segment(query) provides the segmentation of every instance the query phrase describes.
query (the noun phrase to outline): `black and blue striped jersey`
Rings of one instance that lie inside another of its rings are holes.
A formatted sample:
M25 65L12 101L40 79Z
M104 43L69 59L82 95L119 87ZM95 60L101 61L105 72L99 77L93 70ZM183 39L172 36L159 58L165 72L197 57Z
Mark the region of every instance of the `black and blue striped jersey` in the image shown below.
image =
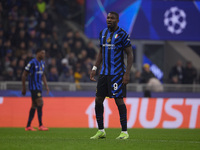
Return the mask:
M35 58L34 58L26 65L25 70L29 72L28 81L29 79L29 90L38 90L42 91L42 76L44 72L45 65L44 61L40 61L40 62Z
M130 39L130 37L122 28L118 27L116 31L112 32L109 31L108 28L106 28L100 32L99 41L100 39L100 45L102 48L102 68L100 74L107 75L113 75L122 74L125 72L124 57L124 51L125 47L127 47L131 46Z

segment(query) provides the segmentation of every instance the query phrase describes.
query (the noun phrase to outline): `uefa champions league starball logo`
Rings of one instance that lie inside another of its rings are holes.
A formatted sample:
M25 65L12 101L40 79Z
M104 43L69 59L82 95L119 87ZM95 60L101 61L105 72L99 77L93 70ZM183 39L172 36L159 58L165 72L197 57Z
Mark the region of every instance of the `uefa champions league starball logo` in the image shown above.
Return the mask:
M167 10L166 11L164 15L164 24L167 28L168 31L173 34L178 34L182 33L184 29L185 29L187 24L186 19L186 14L183 10L178 8L179 7L174 6Z

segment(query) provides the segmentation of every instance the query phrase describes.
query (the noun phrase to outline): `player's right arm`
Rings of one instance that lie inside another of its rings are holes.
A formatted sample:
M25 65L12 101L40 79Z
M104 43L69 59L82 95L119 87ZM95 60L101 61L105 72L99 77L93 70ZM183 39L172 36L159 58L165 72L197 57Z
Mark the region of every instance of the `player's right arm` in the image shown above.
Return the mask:
M25 95L26 93L26 87L25 82L28 75L28 72L25 70L24 69L22 76L22 95Z
M25 69L22 74L22 95L25 95L26 93L26 87L25 82L28 75L30 71L33 67L34 66L32 62L33 61L30 61L25 68Z
M103 30L102 30L99 35L100 47L100 51L99 51L95 65L94 65L90 74L90 79L91 81L95 81L97 80L93 77L95 77L97 68L99 67L102 61L102 46L103 42L102 37Z
M99 51L95 65L95 67L99 67L102 61L102 47L100 47L100 51ZM96 79L94 78L96 74L96 69L92 69L91 73L90 74L90 80L92 81L96 81Z

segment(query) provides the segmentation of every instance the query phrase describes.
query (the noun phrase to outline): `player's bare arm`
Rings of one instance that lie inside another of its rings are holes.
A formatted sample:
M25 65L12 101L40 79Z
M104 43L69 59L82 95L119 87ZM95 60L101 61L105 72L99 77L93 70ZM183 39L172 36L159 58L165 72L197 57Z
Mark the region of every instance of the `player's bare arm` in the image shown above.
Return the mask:
M123 81L122 81L124 85L128 84L130 79L130 71L132 66L133 60L133 56L132 47L130 46L128 47L127 48L126 46L125 51L127 55L127 66L126 71L123 77Z
M95 65L96 66L94 67L99 67L102 61L102 47L100 47L100 50L98 55L97 58ZM96 74L96 70L97 68L96 69L92 69L91 73L90 74L90 80L92 81L96 81L96 79L94 78Z
M42 79L42 80L47 91L47 94L49 94L49 86L48 88L46 77L44 73L43 72Z
M22 76L22 95L26 95L26 87L25 82L28 75L28 72L25 70L24 69Z

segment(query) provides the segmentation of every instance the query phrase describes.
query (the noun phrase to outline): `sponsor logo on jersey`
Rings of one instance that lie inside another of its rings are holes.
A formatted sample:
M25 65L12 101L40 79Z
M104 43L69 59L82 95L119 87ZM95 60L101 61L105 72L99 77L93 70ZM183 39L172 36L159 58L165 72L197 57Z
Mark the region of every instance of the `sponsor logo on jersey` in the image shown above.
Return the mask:
M115 44L105 44L101 45L104 47L108 47L110 49L115 49Z
M39 74L43 74L43 71L38 71L35 73Z

